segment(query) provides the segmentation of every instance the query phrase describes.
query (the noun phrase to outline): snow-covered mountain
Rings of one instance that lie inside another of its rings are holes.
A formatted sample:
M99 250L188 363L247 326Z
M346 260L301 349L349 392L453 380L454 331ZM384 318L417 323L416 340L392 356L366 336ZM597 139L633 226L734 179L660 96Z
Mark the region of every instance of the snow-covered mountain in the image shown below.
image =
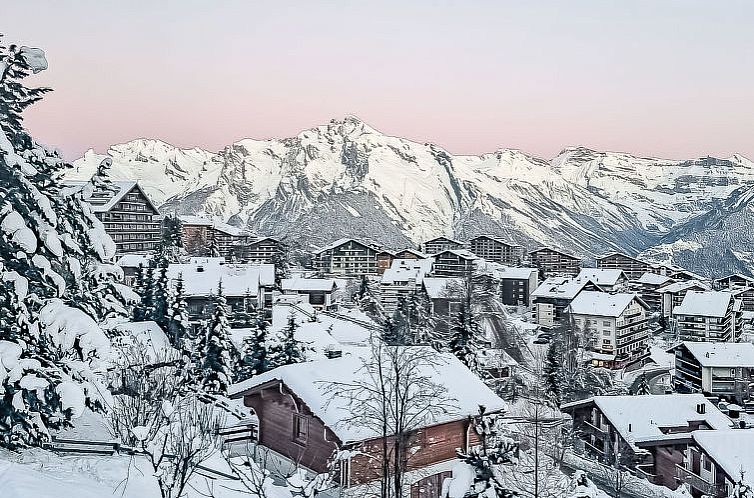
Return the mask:
M551 160L538 159L517 150L505 149L479 156L453 155L436 145L422 144L380 133L358 119L351 117L304 131L295 137L277 140L241 140L216 153L198 149L180 149L156 140L137 140L111 147L106 154L113 158L112 176L117 179L138 179L155 201L167 210L190 214L205 212L265 234L284 235L303 243L317 245L345 235L364 237L389 247L400 247L443 234L463 238L487 231L530 247L542 244L553 245L588 257L614 248L636 253L658 244L672 229L715 209L723 209L736 188L754 184L754 163L742 157L673 161L570 147ZM104 156L90 152L74 163L73 177L88 177Z

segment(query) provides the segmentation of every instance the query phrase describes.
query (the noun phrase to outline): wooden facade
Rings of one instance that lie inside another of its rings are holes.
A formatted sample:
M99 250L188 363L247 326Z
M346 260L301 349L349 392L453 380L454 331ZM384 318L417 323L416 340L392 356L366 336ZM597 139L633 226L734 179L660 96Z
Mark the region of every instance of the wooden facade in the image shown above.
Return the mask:
M479 236L470 240L469 245L470 252L487 261L510 266L518 266L522 263L523 253L523 249L520 245L509 244L496 238L488 236Z
M474 263L476 256L468 251L460 250L446 250L433 255L434 263L432 272L434 276L443 277L462 277L471 274L474 269Z
M378 271L377 255L380 251L370 245L351 239L341 239L315 252L314 263L319 272L326 275L356 276L369 275L376 275Z
M648 272L653 273L658 273L655 267L647 262L638 259L618 252L596 258L596 264L597 268L604 269L619 269L623 271L630 280L635 280L640 278L643 274Z
M184 247L188 256L217 256L225 258L229 261L241 261L240 250L248 244L253 238L249 233L239 228L223 223L196 216L180 216L182 222ZM213 249L217 249L217 254L212 254Z
M429 255L433 255L446 250L457 250L463 248L463 243L446 237L440 237L427 241L422 244L422 248L423 252Z
M278 258L285 258L286 248L285 244L276 238L270 237L264 237L254 238L250 237L235 244L234 251L240 261L246 263L261 263L274 264Z
M581 269L581 260L576 257L554 249L545 247L529 252L529 256L530 264L539 269L543 277L546 278L553 276L577 276Z
M244 405L253 409L259 420L259 443L310 470L316 473L328 472L328 464L336 450L353 450L355 455L347 463L343 462L339 471L345 473L337 476L341 484L346 487L369 483L378 480L381 474L382 450L382 438L346 442L339 440L335 433L319 419L294 391L280 381L274 380L253 388L243 394ZM464 449L479 443L471 418L416 429L409 436L408 450L405 455L407 471L418 470L439 463L457 459L456 448ZM422 498L440 498L436 495Z
M112 182L116 192L99 188L95 190L89 201L96 216L103 223L105 230L116 244L116 254L143 253L149 253L157 249L161 239L161 224L160 213L136 182Z

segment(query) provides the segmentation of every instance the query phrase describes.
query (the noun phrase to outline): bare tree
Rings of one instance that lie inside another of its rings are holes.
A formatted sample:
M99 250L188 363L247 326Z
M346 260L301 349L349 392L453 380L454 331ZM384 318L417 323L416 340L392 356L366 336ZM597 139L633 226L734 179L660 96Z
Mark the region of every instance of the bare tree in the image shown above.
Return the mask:
M379 447L361 448L362 452L371 456L371 460L379 465L382 498L402 498L405 474L411 456L408 448L421 436L419 429L430 424L441 414L446 412L454 406L453 400L449 399L446 388L435 381L432 375L445 360L431 348L414 346L387 346L379 341L374 341L369 355L352 379L328 384L324 388L332 399L347 399L351 415L342 423L352 427L376 428L381 437Z
M115 394L109 413L109 427L112 435L125 445L131 448L132 453L145 456L152 467L163 498L173 498L181 496L200 463L217 450L217 436L223 418L213 406L204 402L194 393L186 393L181 381L179 366L183 364L177 352L172 350L151 352L141 344L134 343L123 347L111 380Z

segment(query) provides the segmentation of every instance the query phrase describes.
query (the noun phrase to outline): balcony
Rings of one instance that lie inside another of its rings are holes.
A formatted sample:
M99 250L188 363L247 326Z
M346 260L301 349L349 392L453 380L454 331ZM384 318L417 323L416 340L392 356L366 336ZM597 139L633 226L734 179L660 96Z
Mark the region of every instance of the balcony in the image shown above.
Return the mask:
M724 484L711 484L696 474L682 466L676 464L676 478L681 481L698 490L703 494L718 498L724 498L727 494Z
M607 431L600 428L594 425L585 419L582 423L586 431L595 434L599 436L605 436L607 435Z

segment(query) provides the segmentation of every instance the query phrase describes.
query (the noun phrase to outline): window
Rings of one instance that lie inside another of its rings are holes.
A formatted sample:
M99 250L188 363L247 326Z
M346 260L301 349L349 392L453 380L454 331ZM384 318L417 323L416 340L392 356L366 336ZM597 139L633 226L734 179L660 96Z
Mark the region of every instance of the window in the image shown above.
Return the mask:
M605 320L604 322L603 320L603 327L609 327L611 326L611 322L609 320Z
M308 417L297 414L293 414L293 438L294 442L304 445L307 443L308 437Z
M712 470L711 467L711 463L710 459L705 457L703 454L701 458L704 470L709 472Z

